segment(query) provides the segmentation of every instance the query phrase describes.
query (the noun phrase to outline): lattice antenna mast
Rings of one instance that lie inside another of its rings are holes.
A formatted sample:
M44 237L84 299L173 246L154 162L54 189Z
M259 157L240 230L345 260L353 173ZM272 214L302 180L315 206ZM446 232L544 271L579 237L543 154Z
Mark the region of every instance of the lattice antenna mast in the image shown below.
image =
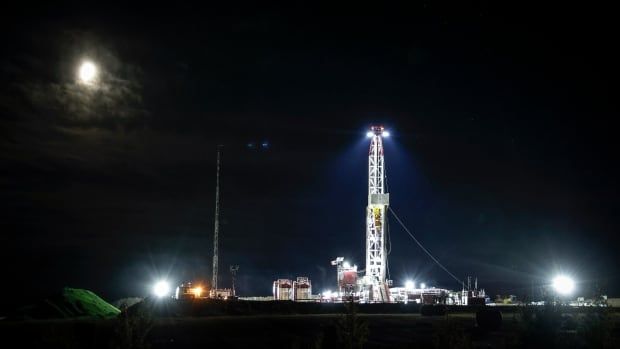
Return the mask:
M237 271L239 270L239 266L237 265L230 265L229 269L230 269L231 276L232 280L232 295L235 296L236 296L236 291L235 284Z
M389 203L389 193L385 193L385 177L384 154L382 142L383 137L389 136L389 133L385 130L383 126L373 126L367 135L371 140L369 152L368 183L368 199L366 233L366 281L369 287L368 301L387 301L389 297L386 286L386 248L385 244L386 230L386 214Z
M220 170L221 152L222 146L218 144L217 149L217 155L216 178L215 207L214 230L213 253L212 278L212 289L216 290L218 286L218 247L219 225L219 219L220 203L219 205L220 187L219 181L220 175Z

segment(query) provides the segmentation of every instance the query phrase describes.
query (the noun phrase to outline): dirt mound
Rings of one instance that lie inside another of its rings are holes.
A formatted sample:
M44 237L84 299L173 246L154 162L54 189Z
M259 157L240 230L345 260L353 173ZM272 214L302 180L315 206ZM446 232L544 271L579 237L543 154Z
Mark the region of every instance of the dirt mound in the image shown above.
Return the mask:
M120 312L119 309L108 303L91 291L82 289L64 288L61 293L51 296L36 303L22 308L17 311L13 318L30 319L62 319L88 317L89 318L108 318L117 316Z
M129 308L130 307L134 305L143 301L143 298L137 297L126 297L128 298L124 298L116 300L110 303L116 308L120 309L124 306L123 305Z

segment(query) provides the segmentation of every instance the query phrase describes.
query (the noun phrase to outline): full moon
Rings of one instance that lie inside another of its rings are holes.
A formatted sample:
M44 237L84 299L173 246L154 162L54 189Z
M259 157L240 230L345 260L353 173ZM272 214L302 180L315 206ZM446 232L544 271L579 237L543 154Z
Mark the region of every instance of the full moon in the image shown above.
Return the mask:
M84 83L85 84L91 84L96 80L97 74L97 68L93 63L89 61L84 61L81 65L79 69L78 75L80 82Z

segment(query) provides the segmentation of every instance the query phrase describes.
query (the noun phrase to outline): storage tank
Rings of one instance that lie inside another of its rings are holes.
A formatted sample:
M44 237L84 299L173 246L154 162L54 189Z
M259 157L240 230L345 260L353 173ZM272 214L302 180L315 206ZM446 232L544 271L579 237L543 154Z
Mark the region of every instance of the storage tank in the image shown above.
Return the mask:
M293 295L295 301L307 300L311 300L311 284L310 280L306 277L297 277L297 280L293 284Z
M342 288L348 288L356 285L357 281L357 272L356 267L355 269L345 270L342 273L342 278L339 282L339 286Z
M274 300L292 300L292 284L291 280L287 279L279 279L274 281L273 288L273 292Z
M190 281L186 283L183 283L176 288L175 295L175 299L195 299L197 294Z

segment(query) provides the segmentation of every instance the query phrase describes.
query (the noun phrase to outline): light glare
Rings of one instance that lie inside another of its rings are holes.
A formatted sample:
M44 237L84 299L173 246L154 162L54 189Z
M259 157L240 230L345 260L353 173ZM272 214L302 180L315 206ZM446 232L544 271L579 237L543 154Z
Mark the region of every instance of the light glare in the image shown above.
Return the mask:
M415 283L413 281L409 280L407 280L405 284L406 291L407 290L413 290L415 287Z
M168 295L170 291L170 287L167 281L159 281L154 285L153 290L153 292L156 296L160 298L164 297Z
M374 133L372 131L368 131L366 135L369 139L370 138L374 136Z
M382 134L383 137L389 137L390 135L389 131L383 131Z
M574 290L575 284L573 279L567 276L561 275L556 277L555 277L552 282L553 287L559 294L566 295L570 294Z

